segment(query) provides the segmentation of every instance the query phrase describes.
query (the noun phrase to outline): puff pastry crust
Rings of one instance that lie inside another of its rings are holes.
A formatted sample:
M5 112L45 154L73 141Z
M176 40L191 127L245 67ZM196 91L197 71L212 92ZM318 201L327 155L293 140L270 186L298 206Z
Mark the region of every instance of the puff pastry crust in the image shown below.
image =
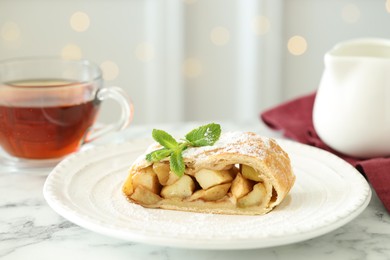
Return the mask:
M271 138L263 137L251 132L228 132L221 135L220 139L212 146L198 147L190 147L182 153L186 167L184 176L180 178L169 171L169 162L168 158L156 163L149 162L144 158L147 154L162 147L156 143L152 144L130 167L129 174L123 185L122 190L125 195L130 201L148 208L156 208L207 213L245 215L259 215L267 213L280 204L287 195L294 184L295 178L288 154Z

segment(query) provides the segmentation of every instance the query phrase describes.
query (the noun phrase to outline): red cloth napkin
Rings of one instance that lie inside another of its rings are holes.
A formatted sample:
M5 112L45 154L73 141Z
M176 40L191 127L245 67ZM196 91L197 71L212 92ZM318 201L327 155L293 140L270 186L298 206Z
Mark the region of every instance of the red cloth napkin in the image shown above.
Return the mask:
M331 152L335 154L350 163L366 177L389 213L390 213L390 157L384 157L368 159L358 159L341 154L333 150L324 143L322 141L317 135L312 122L312 111L315 97L315 93L313 93L308 95L289 101L278 106L261 113L261 119L271 128L277 130L281 130L286 137L293 139L299 142L320 148Z

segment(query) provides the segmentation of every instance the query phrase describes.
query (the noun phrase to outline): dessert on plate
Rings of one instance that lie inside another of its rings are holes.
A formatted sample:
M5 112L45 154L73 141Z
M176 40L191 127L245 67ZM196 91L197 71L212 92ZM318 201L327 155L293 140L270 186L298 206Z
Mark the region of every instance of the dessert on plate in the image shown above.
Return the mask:
M154 130L153 137L157 142L148 147L144 154L140 155L130 168L128 176L123 185L122 190L129 201L145 207L207 213L245 215L259 215L267 213L280 204L287 195L294 184L295 178L288 154L271 138L263 137L251 132L227 132L221 135L219 125L215 124L210 124L196 129L187 134L183 142L176 141L173 137L161 130Z

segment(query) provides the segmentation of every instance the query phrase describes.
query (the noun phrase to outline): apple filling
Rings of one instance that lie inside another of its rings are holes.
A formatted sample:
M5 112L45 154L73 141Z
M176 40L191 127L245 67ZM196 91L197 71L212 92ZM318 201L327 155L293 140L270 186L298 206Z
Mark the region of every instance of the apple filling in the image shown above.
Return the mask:
M241 208L246 208L254 206L258 206L262 204L267 195L267 188L257 171L247 165L228 165L221 170L205 169L201 169L195 172L187 168L183 177L179 177L170 171L170 166L168 162L157 162L137 172L125 183L124 188L125 194L132 200L142 205L157 205L161 200L168 199L187 201L189 202L199 200L206 202L213 202L230 201Z

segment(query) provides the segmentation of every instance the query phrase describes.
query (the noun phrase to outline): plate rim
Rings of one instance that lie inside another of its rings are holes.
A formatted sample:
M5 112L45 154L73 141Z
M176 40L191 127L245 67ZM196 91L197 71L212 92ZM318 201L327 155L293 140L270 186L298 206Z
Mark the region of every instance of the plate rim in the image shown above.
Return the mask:
M240 239L239 243L234 246L226 246L226 240L215 241L211 244L197 241L194 241L197 243L187 244L190 239L166 238L161 242L161 236L151 238L149 234L136 233L134 234L121 230L112 230L112 226L106 225L99 220L83 216L79 213L57 199L52 188L55 177L61 173L61 168L78 160L84 156L88 157L92 154L100 153L108 149L114 149L120 147L129 147L128 152L132 150L131 146L135 143L139 142L144 145L153 142L149 139L145 138L139 138L120 143L111 143L103 145L99 145L77 153L73 154L62 161L51 171L46 180L43 187L43 194L46 201L51 208L58 214L77 225L86 229L100 234L133 242L159 246L193 249L221 249L226 250L263 248L290 244L303 241L320 236L335 230L341 227L354 219L363 212L368 205L371 199L372 193L370 186L361 174L351 165L342 159L327 151L291 140L274 138L281 146L284 149L289 146L294 148L294 150L303 149L317 153L330 159L345 167L359 175L361 185L365 186L365 194L359 205L354 205L354 209L337 220L336 223L332 222L329 224L313 230L306 230L298 235L286 237L282 239L278 236L267 238L267 243L255 243L259 241L250 238L244 239ZM138 149L143 151L146 146ZM89 218L92 222L85 221ZM60 177L64 178L63 173ZM265 239L260 239L263 242Z

